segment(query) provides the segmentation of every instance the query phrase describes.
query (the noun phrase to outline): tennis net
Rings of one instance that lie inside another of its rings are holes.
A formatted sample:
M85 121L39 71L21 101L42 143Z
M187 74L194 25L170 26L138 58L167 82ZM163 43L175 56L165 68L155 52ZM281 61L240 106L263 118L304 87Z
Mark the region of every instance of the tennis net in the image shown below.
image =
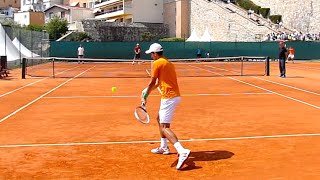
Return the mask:
M29 77L42 77L65 78L135 78L144 78L150 76L152 60L145 60L135 61L134 65L132 64L132 60L124 59L93 59L85 58L81 59L75 58L48 57L46 58L24 58L22 62L23 62L22 78ZM242 56L240 57L228 57L212 58L190 59L169 59L175 66L178 77L199 77L222 76L260 76L269 75L269 59L266 57L256 57Z

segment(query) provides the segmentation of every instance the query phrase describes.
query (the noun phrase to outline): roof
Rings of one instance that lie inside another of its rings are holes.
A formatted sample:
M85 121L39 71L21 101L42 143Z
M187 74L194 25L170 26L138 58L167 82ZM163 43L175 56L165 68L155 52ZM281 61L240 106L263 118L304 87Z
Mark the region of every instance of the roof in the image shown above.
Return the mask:
M64 5L60 5L56 4L48 8L43 12L45 12L55 7L56 7L67 10L92 10L88 8L78 7Z

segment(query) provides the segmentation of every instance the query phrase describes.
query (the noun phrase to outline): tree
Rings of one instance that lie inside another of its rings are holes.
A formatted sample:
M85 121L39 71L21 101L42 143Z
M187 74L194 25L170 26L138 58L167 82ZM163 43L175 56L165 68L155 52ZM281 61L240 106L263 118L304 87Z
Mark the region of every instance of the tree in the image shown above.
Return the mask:
M63 19L58 18L60 17L54 16L50 21L50 22L46 24L45 28L46 30L49 34L50 39L54 39L55 40L59 38L68 31L68 24L67 20Z

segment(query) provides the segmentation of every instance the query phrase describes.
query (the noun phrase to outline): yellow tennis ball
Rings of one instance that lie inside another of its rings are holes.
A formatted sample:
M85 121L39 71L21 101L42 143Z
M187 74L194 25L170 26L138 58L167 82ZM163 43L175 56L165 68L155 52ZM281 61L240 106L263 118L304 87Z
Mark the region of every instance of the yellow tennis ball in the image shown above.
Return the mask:
M112 92L116 92L117 91L117 87L112 87L111 90Z

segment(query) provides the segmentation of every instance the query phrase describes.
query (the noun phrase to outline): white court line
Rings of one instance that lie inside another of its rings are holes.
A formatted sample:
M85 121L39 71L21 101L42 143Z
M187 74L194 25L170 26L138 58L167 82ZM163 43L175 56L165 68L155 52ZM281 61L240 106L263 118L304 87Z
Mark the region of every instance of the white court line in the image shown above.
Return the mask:
M127 144L139 144L154 143L158 143L161 141L157 140L145 140L141 141L135 140L137 141L119 141L99 142L81 142L61 143L49 143L29 144L16 144L0 145L0 148L9 148L30 147L44 147L63 146L78 146L99 145L106 145ZM219 138L215 138L195 139L190 139L180 140L178 141L185 142L191 142L212 141L218 141L239 140L261 139L263 139L282 138L297 137L316 137L320 136L320 133L310 133L306 134L288 134L272 135L252 136L231 137Z
M0 120L0 123L4 121L17 113L30 105L34 103L40 99L45 96L62 86L72 80L88 71L92 69L97 66L93 66L95 67L92 67L73 77L62 83L56 87L52 89L46 93L40 96L27 104L13 112Z
M4 94L0 95L0 97L4 97L4 96L8 95L17 91L25 88L32 85L44 80L49 78L52 77L52 76L48 77L47 77L31 83L19 88L13 90ZM57 74L60 74L70 70L74 69L76 68L72 68L68 69Z
M284 84L269 80L261 78L256 77L252 77L254 78L269 82L275 84L290 88L301 91L312 94L320 96L320 94L315 92L310 91L303 89L299 88Z
M249 83L232 77L226 77L228 78L242 83L250 86L255 87L262 90L278 95L297 102L310 106L315 108L320 109L320 107L303 101L289 96L284 95L280 93L275 92L265 88ZM194 66L191 67L193 67L204 70L208 72L215 73L213 74L218 74L225 77L223 74L218 73L202 68ZM214 68L213 66L212 68Z
M131 95L113 95L111 96L55 96L49 97L51 96L45 97L42 98L44 99L69 99L86 98L136 98L141 96ZM248 92L246 93L226 93L208 94L183 94L180 96L185 97L203 96L225 96L242 95L268 95L273 93L252 93ZM161 95L151 95L150 96L158 97Z

